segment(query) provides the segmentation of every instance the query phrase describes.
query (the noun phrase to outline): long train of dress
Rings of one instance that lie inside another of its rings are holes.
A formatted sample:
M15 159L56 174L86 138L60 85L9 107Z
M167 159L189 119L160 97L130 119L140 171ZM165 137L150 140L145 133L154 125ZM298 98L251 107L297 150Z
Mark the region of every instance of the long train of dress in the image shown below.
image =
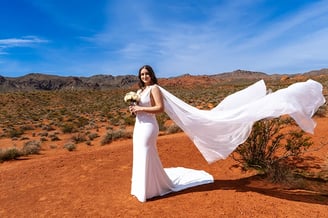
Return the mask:
M250 133L254 122L266 118L276 117L287 114L291 116L303 130L308 132L313 133L315 127L315 123L311 118L320 106L324 104L325 100L322 94L322 85L316 81L310 80L304 82L296 83L284 89L268 94L263 79L247 88L233 94L224 99L219 105L211 110L200 110L182 101L161 87L159 87L163 96L165 111L169 116L191 139L207 161L210 163L227 157L235 148L246 140ZM157 150L156 143L158 132L158 126L155 115L141 112L137 114L133 137L133 164L132 175L131 194L137 197L139 201L144 202L150 198L163 195L173 191L177 191L194 186L213 182L213 177L209 174L201 170L194 170L181 167L164 169L159 158ZM140 105L145 106L150 106L150 88L142 93L141 98Z

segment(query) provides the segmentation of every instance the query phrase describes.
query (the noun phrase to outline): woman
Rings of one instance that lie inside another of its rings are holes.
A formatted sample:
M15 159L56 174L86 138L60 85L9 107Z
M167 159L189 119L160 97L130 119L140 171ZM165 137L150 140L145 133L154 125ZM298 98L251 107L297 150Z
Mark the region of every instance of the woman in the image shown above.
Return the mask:
M172 191L177 191L197 185L213 182L213 177L205 172L183 168L174 168L164 169L158 155L156 144L159 129L155 114L164 111L164 106L163 97L160 89L157 85L157 79L153 70L148 64L139 69L139 83L140 89L138 93L140 96L140 102L134 106L130 106L130 112L136 114L136 120L133 135L133 162L132 177L131 194L137 197L139 201L144 202L148 199L166 194ZM183 175L186 175L187 172L189 175L187 180L183 180ZM175 183L171 181L176 181Z
M191 139L206 160L210 163L223 159L233 152L235 148L247 139L252 129L253 123L262 119L278 117L282 115L290 115L305 132L313 133L316 123L312 120L312 116L325 101L322 92L322 85L316 81L310 80L293 84L286 88L268 94L263 79L248 87L225 98L220 104L211 110L200 110L189 105L157 85L157 81L154 71L150 66L146 65L139 70L140 89L139 93L141 100L138 105L130 107L130 111L137 114L133 137L133 162L131 194L136 196L142 203L151 197L163 195L170 192L180 190L197 185L213 182L213 177L206 172L178 167L178 168L163 169L156 148L156 141L159 129L154 114L165 111L169 116Z

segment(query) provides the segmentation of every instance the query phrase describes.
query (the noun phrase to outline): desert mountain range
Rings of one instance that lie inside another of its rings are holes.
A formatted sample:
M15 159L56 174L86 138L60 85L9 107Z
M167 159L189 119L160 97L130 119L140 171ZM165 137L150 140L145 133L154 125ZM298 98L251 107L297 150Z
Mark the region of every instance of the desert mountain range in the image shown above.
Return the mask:
M96 75L88 77L62 76L42 74L43 73L31 73L20 77L4 77L0 75L0 92L27 91L43 90L48 91L54 90L85 89L110 89L128 87L134 86L137 83L138 79L136 75L122 75L118 76L106 75ZM194 75L186 74L175 77L163 78L159 79L161 85L169 85L173 86L180 85L193 85L201 83L213 84L225 80L233 80L248 79L252 80L261 79L283 79L303 76L308 77L323 75L328 73L328 68L324 69L316 70L298 74L275 74L271 75L261 72L257 72L242 70L236 70L232 72L228 72L211 75Z

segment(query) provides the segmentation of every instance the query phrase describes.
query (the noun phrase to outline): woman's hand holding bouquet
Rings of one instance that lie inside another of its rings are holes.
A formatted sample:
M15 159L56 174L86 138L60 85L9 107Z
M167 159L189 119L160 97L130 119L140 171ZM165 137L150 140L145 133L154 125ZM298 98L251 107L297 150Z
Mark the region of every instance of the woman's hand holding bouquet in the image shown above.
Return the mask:
M129 92L125 95L124 100L125 102L129 103L130 108L129 106L131 112L134 116L136 114L132 111L131 111L131 106L133 106L137 105L140 100L140 95L135 92L131 91L132 92Z

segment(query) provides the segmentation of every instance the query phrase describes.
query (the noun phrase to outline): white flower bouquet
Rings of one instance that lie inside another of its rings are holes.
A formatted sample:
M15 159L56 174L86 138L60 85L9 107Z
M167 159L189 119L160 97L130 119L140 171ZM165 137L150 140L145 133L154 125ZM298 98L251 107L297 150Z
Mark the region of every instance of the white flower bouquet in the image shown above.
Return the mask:
M124 100L126 102L130 104L131 105L136 105L140 100L140 95L135 92L131 91L132 92L129 92L125 95Z

